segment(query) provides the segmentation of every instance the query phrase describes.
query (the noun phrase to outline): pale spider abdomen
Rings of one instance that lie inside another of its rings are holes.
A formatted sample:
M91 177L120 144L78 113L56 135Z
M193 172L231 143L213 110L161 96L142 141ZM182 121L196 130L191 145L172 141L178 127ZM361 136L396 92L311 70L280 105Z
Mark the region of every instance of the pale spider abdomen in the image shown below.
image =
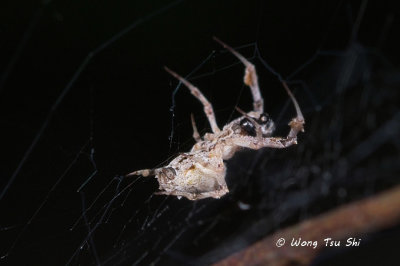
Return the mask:
M202 198L206 195L209 197L208 193L213 192L216 194L211 197L218 198L229 192L228 191L225 180L226 168L220 156L204 156L211 154L206 154L203 152L199 152L195 154L182 154L175 158L168 166L160 169L156 176L159 182L160 189L166 192L165 194L176 192L183 192L187 198L186 193L190 193L192 200Z

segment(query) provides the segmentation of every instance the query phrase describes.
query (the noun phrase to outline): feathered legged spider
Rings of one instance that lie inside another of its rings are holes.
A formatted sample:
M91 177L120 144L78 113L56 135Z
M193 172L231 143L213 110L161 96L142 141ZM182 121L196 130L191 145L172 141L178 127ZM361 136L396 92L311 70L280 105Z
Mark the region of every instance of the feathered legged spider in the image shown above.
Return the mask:
M155 194L175 195L179 198L184 197L190 200L197 200L211 197L219 198L229 192L225 179L226 169L224 161L230 159L239 149L248 148L255 150L266 147L273 148L286 148L297 143L297 135L299 131L304 131L304 126L305 121L297 102L284 80L282 83L293 103L298 115L289 122L290 131L286 138L271 136L275 128L274 122L264 111L263 99L260 93L255 66L233 49L218 39L214 37L216 41L238 58L245 66L244 83L250 87L253 98L253 104L254 110L246 113L237 108L242 116L225 125L222 130L218 127L212 106L200 90L179 75L167 68L165 70L182 82L203 105L205 113L211 126L212 133L206 133L202 138L198 133L193 116L191 117L193 129L193 136L196 142L190 152L180 154L165 167L135 171L127 175L155 176L159 183L160 191Z

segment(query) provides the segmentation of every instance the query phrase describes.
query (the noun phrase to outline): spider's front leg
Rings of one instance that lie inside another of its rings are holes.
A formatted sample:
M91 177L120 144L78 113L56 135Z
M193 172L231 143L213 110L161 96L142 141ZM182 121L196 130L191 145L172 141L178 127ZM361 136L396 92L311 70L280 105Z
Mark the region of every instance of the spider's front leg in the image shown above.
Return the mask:
M215 37L212 38L216 41L229 51L234 55L245 65L246 69L245 68L244 82L246 85L250 87L253 98L253 107L254 111L260 114L264 112L264 102L260 92L260 90L258 82L258 78L256 72L255 66L243 56L231 47Z
M285 81L282 81L283 86L287 92L293 103L296 110L297 116L290 121L289 125L291 129L287 137L287 139L297 138L297 135L299 131L304 132L304 127L305 121L303 115L296 99L290 90Z
M204 111L208 119L212 129L213 133L217 133L221 131L220 130L216 122L216 120L212 105L211 104L207 99L201 92L200 90L188 81L173 71L166 67L165 66L165 70L173 76L184 84L190 91L203 105Z
M238 146L251 149L256 150L267 147L272 148L285 148L295 144L297 144L297 138L287 139L288 138L274 137L258 138L246 136L239 136L241 137L236 137L229 140L229 143L232 145Z

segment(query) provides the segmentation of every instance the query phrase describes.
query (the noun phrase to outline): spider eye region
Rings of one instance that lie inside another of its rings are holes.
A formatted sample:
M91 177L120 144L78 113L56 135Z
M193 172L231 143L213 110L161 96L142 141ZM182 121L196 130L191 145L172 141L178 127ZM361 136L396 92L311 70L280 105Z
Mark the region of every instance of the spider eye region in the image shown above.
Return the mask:
M271 122L271 120L270 116L266 113L262 113L259 118L257 122L262 125L266 124L270 122Z
M249 135L255 137L256 135L256 129L254 124L247 118L243 118L240 122L240 127Z
M261 126L261 131L264 137L270 136L273 132L275 128L275 127L274 123L270 117L267 113L262 113L257 121Z

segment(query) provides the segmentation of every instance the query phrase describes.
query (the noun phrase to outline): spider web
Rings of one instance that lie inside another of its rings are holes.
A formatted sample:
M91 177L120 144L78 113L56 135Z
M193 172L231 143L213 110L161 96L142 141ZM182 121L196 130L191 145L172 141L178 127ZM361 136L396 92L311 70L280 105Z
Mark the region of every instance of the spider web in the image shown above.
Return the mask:
M62 1L49 1L31 6L14 7L4 11L2 58L0 86L1 118L6 136L1 167L1 207L2 261L7 264L103 264L107 265L180 264L203 265L213 263L275 231L349 202L366 197L398 184L399 128L399 81L396 30L398 17L390 5L377 7L365 1L357 5L312 3L308 6L297 4L288 8L284 4L249 1L245 5L240 1L172 1L168 3L136 4L124 2L110 4L81 1L73 6ZM137 169L156 167L165 164L179 152L189 150L193 142L189 115L194 113L198 128L203 134L210 130L200 104L183 87L161 70L164 63L197 85L213 104L220 127L237 116L234 106L248 111L252 106L250 92L242 83L243 67L235 58L212 41L212 35L218 36L256 64L266 108L278 125L277 135L284 136L288 130L287 123L294 115L294 110L278 80L285 79L294 91L306 119L306 132L299 137L299 146L284 150L243 151L228 162L227 182L231 192L220 200L209 199L193 202L178 198L152 195L158 189L155 178L124 178L124 174Z

